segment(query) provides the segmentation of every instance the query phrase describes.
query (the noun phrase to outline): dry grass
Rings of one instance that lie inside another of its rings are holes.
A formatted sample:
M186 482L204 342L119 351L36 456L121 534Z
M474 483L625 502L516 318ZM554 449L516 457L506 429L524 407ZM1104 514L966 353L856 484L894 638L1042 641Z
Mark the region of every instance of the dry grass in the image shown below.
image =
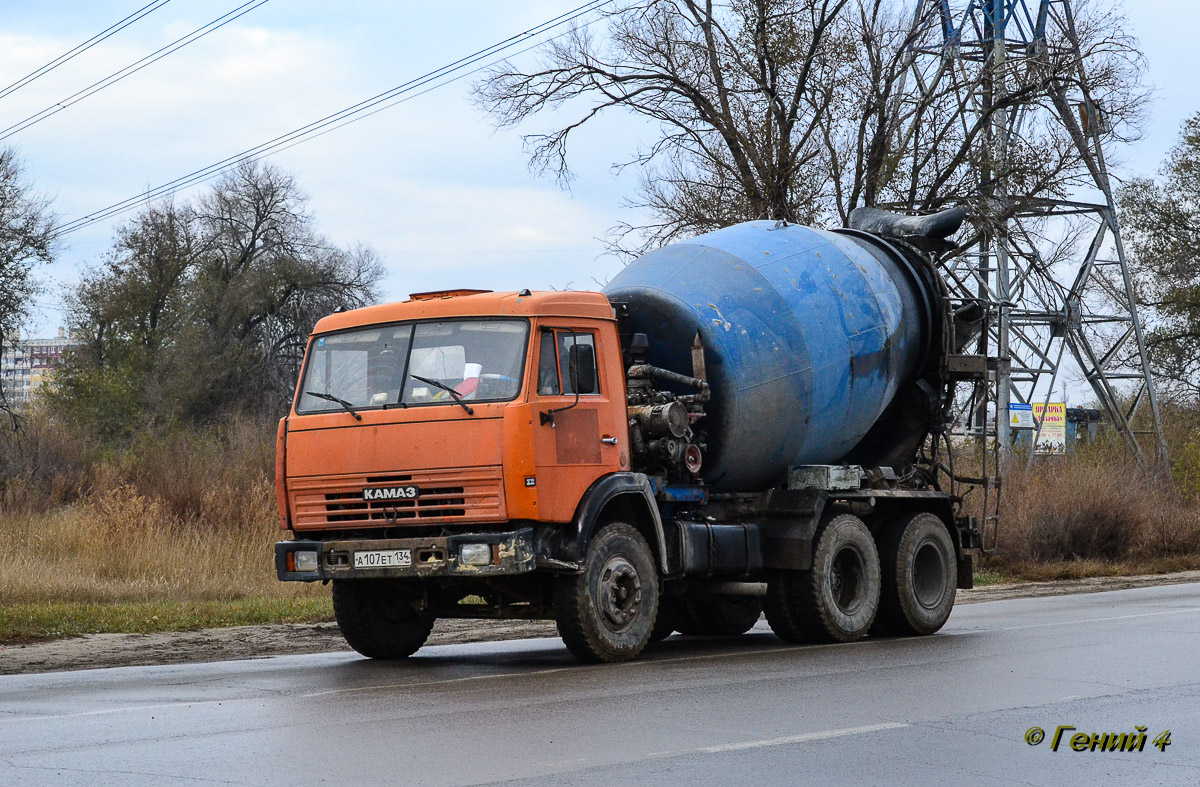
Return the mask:
M105 456L93 446L74 453L69 445L56 445L54 438L68 434L55 424L34 424L22 439L35 448L5 486L0 513L0 594L6 605L0 620L0 639L24 638L58 632L159 630L164 627L191 628L271 619L290 620L328 617L327 591L321 587L280 582L275 578L272 544L284 536L278 528L273 485L273 428L235 420L219 429L181 432L150 438ZM163 615L142 614L146 604L166 605Z
M1026 579L1060 579L1138 573L1157 573L1200 568L1200 504L1184 495L1166 474L1156 476L1139 470L1120 450L1102 445L1081 448L1064 457L1039 458L1028 470L1019 456L1005 475L999 549L984 565Z
M272 545L281 535L266 504L266 489L244 503L260 517L251 527L181 520L159 499L144 497L132 486L122 485L89 495L84 501L39 515L6 515L0 518L0 559L6 567L0 574L0 595L7 603L52 600L73 601L214 600L259 596L284 597L295 591L293 586L280 584L274 577Z
M0 516L11 513L36 514L76 501L92 487L94 473L101 462L101 449L94 439L54 419L38 415L17 433L5 427L0 433Z

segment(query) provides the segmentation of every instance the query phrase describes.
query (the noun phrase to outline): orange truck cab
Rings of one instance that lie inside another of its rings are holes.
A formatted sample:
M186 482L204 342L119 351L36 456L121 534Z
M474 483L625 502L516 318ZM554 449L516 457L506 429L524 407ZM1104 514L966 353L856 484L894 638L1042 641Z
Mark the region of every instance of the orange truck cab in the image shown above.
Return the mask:
M338 619L352 645L372 656L395 655L426 635L434 617L542 617L554 603L540 572L577 572L599 510L619 510L634 521L658 515L647 476L630 472L625 376L613 307L600 292L484 292L467 290L413 295L408 301L334 313L315 325L291 413L278 425L277 488L281 526L293 530L294 540L277 543L276 566L280 580L333 580ZM405 643L383 643L373 621L396 602L419 624Z

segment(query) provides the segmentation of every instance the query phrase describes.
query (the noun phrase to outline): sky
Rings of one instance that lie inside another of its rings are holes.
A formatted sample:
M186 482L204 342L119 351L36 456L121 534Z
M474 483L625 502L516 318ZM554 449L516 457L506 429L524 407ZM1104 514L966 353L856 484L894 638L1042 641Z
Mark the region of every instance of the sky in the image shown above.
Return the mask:
M453 0L437 2L270 0L210 35L3 141L17 148L30 179L64 220L75 219L240 152L503 40L581 4L583 0L512 2ZM637 215L622 203L633 193L637 171L614 172L612 167L655 138L657 127L637 118L615 117L581 128L569 151L576 177L568 190L529 169L520 135L553 128L555 117L538 118L518 130L498 130L470 98L473 77L464 78L272 157L307 192L318 229L338 245L364 243L379 251L387 272L381 288L384 300L401 300L411 292L460 287L506 290L528 288L598 289L622 263L603 252L608 228ZM1147 83L1156 90L1144 139L1109 154L1123 162L1117 174L1152 174L1176 139L1181 121L1200 109L1200 52L1185 21L1194 6L1183 0L1142 0L1120 4L1147 58ZM0 99L0 128L12 125L241 5L246 0L171 0L144 18L40 79ZM145 5L149 0L90 0L86 3L45 0L4 0L0 18L0 87L11 83ZM65 323L61 297L87 267L99 262L117 226L127 215L66 235L56 262L37 271L45 286L34 307L29 332L46 336ZM535 52L516 56L516 63L530 65Z

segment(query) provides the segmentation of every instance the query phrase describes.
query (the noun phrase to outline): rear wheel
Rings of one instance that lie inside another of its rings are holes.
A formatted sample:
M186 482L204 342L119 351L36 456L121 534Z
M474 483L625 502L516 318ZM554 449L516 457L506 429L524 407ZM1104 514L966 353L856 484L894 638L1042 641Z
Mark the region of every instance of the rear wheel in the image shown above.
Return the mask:
M743 634L751 629L759 619L763 610L762 598L752 596L740 596L718 595L694 591L685 595L684 608L685 612L676 628L683 634L709 636L730 636Z
M648 544L638 531L625 523L611 523L602 528L593 538L588 548L583 573L560 577L555 587L554 604L557 628L566 646L581 660L599 662L618 662L636 658L651 640L659 603L658 576Z
M954 544L944 523L935 515L926 512L913 515L884 533L880 541L880 556L882 568L882 587L879 614L871 633L901 635L926 635L938 631L948 619L955 601L957 582L957 565Z
M778 570L770 577L764 605L768 622L778 637L790 642L851 642L867 634L876 615L880 593L880 570L878 554L869 530L859 518L849 514L841 514L824 523L818 531L815 541L812 568L808 570Z
M362 655L376 659L399 659L412 655L424 644L431 632L435 619L433 615L417 610L396 582L387 580L334 580L332 594L335 617L341 632L349 645Z

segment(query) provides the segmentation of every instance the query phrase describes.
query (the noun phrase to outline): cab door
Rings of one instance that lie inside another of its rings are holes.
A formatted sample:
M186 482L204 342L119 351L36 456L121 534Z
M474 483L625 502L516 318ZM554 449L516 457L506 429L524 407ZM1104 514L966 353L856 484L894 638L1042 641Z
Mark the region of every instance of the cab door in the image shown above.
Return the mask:
M540 517L548 521L570 521L585 491L600 476L620 469L627 447L623 445L626 432L624 390L614 383L612 371L603 367L620 357L619 347L606 347L605 335L594 326L556 325L542 327L535 336L537 361L536 372L534 439L537 462L537 484Z

